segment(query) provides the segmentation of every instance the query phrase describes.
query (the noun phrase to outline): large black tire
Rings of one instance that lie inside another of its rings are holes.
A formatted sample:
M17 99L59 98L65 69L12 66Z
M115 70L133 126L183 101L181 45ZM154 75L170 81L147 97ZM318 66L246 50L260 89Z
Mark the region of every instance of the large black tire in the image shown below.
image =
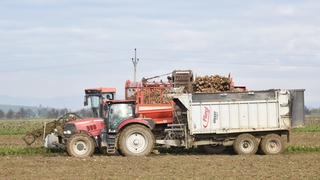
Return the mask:
M238 154L243 155L248 155L255 154L257 152L258 148L258 142L256 138L253 135L249 134L245 133L247 134L242 134L237 137L234 142L233 147L234 151Z
M279 135L273 134L268 134L261 140L260 147L261 153L265 155L272 155L281 154L284 150L285 146L285 142L284 141Z
M212 154L217 154L221 153L226 150L226 146L220 145L202 145L198 146L198 147L201 152Z
M92 138L86 133L75 133L77 134L73 134L69 139L67 143L67 151L70 156L77 157L87 157L92 156L95 149L94 142Z
M140 125L130 125L124 129L121 133L118 142L118 150L121 155L126 156L144 156L150 154L154 148L155 140L155 139L152 133L149 129L144 126Z

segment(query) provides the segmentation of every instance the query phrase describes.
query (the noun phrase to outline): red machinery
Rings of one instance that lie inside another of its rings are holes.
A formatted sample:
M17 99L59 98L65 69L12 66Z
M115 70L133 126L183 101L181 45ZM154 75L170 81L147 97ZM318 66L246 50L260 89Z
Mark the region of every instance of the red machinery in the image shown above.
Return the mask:
M237 92L241 91L239 92L247 91L247 90L246 86L235 86L233 80L232 76L231 78L231 73L229 73L228 77L230 80L230 91L233 92Z
M173 102L167 99L162 96L167 92L167 89L174 88L178 88L184 86L185 91L188 93L197 93L194 92L196 82L195 82L192 70L174 70L173 72L162 75L149 78L143 78L141 82L132 82L129 80L126 81L125 86L125 100L136 100L137 106L137 113L140 118L152 118L156 125L163 124L169 124L173 123L175 116L173 112L175 108ZM246 86L235 86L230 73L228 77L230 80L230 91L247 91ZM154 81L150 82L148 80L154 79L166 75L173 75L168 77L168 82L161 81L157 82Z
M165 89L173 87L171 82L138 82L134 83L127 79L125 86L125 99L130 100L136 100L137 105L136 106L137 113L140 118L152 118L156 124L167 124L173 122L173 116L172 112L173 108L173 105L170 100L164 98L162 94L165 94L167 90Z
M66 123L63 130L48 134L45 140L45 147L54 149L59 148L67 150L69 155L77 157L84 157L91 156L95 148L99 148L105 154L112 154L117 151L121 154L127 156L143 156L148 154L153 150L156 138L159 144L162 144L170 139L170 145L181 147L188 147L187 131L179 127L187 127L185 122L190 118L187 114L185 109L172 101L164 97L169 89L183 87L183 93L197 94L194 89L196 82L194 82L193 74L191 70L176 70L172 72L172 76L168 76L168 82L147 82L152 78L144 79L140 82L133 83L127 79L125 86L125 100L115 100L116 88L91 88L85 89L85 94L84 105L88 105L90 100L93 117ZM229 74L230 84L230 91L245 91L246 87L234 86L232 79ZM204 145L210 141L202 141L197 145ZM111 101L103 101L109 94ZM190 105L194 99L190 99Z

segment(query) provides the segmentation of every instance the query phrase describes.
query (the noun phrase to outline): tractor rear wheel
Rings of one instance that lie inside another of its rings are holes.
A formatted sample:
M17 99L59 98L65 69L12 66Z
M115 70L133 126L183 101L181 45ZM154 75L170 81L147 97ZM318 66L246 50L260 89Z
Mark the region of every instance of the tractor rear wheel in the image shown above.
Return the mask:
M256 138L253 135L249 134L245 133L247 134L242 134L237 137L234 142L233 146L234 150L237 154L244 155L248 155L255 154L257 152L258 148L258 142Z
M93 139L86 133L75 133L77 134L73 134L69 139L67 143L67 151L70 156L79 157L85 157L92 156L95 148Z
M121 132L118 142L118 150L121 155L126 156L143 156L147 155L152 151L154 147L155 141L154 137L151 131L147 127L140 125L131 125L127 127Z
M284 151L284 147L285 145L284 141L279 135L273 134L268 134L261 140L260 147L261 153L265 155L273 155L280 154Z

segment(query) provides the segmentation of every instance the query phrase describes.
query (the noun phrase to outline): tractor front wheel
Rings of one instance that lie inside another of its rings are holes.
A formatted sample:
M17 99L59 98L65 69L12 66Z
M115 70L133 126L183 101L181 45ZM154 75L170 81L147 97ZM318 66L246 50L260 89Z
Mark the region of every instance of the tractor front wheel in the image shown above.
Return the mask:
M67 143L67 151L70 156L79 157L85 157L92 156L95 148L93 139L86 133L75 133L77 134L73 134L69 139Z

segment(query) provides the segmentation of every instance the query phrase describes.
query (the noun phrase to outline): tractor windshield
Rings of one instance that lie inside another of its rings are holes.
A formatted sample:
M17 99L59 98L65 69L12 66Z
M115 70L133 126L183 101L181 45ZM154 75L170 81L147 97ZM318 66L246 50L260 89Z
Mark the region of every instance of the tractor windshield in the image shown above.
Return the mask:
M99 111L101 111L100 107L102 103L100 102L101 100L100 96L90 96L91 107L93 115L93 117L101 117L101 112Z
M131 103L120 103L118 104L112 104L109 108L108 112L108 116L109 124L108 122L109 131L114 133L120 123L125 120L130 118L134 117L134 111Z
M91 107L94 108L98 108L99 106L99 96L91 96Z

